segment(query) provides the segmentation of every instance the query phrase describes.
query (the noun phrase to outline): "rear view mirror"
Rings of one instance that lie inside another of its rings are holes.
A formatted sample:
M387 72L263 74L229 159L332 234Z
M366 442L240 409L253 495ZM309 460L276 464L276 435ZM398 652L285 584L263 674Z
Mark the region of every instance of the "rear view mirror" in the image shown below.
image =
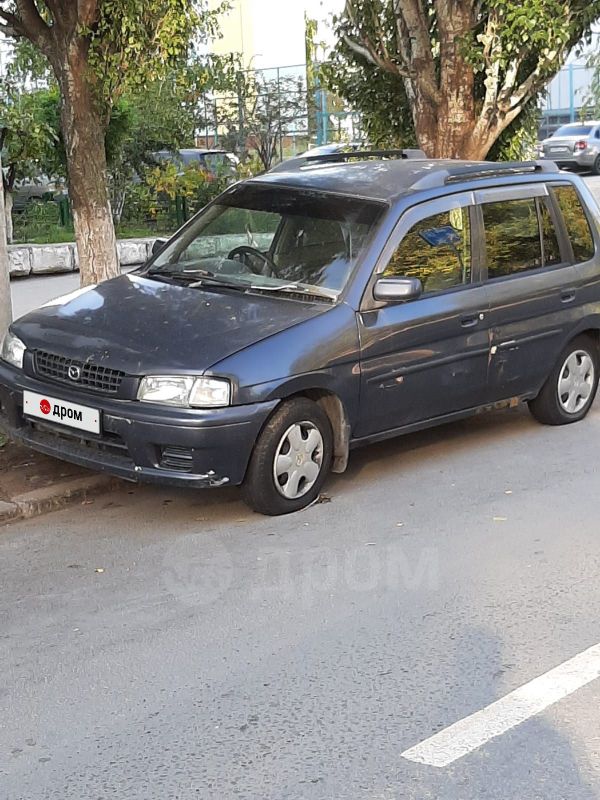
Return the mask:
M168 240L159 238L154 241L152 245L151 252L152 256L157 255L163 248Z
M393 303L398 303L416 299L423 293L423 287L421 281L416 278L405 278L385 277L377 280L373 289L373 295L375 300Z

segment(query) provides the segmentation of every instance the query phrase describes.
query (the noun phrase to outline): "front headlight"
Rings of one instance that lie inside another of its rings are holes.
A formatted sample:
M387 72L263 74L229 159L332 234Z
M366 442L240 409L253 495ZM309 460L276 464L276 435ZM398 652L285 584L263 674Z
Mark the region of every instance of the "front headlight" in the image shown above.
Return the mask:
M4 337L0 351L0 358L18 369L22 369L23 365L24 355L26 348L24 343L9 330Z
M231 386L228 380L215 378L176 376L148 376L142 379L138 392L138 401L184 407L202 408L209 407L224 407L230 405L231 393Z

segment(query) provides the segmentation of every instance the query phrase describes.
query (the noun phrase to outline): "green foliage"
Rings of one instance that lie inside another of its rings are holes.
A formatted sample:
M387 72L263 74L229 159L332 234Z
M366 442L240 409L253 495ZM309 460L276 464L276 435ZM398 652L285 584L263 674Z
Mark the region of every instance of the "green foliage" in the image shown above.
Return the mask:
M11 85L41 88L48 86L50 80L50 66L45 56L27 39L19 39L14 43L12 57L6 66L5 79Z
M586 95L582 98L585 111L583 118L591 118L596 119L600 113L600 52L594 52L589 55L586 64L587 68L592 70L591 79Z
M54 241L55 232L59 231L60 216L58 204L54 202L32 202L20 213L14 215L14 240L20 242L33 242L40 241L45 243ZM67 240L72 239L73 235L71 231Z
M51 170L56 162L55 153L60 144L55 121L55 91L51 89L43 89L28 93L19 93L5 81L0 87L3 91L0 101L0 144L3 164L6 170L4 177L5 188L11 192L16 181L37 176L42 172L49 174L57 174Z
M487 156L489 160L503 161L526 160L537 156L536 149L537 144L541 112L538 106L538 97L529 101L519 116L505 129L492 146Z
M322 83L348 102L350 106L361 113L362 123L368 142L374 146L389 147L415 147L417 142L409 104L403 82L392 75L367 62L359 63L351 49L341 40L331 55L331 59L320 67L320 74Z
M95 23L80 31L89 39L89 65L94 76L99 100L108 107L127 90L138 92L154 82L164 79L175 65L191 55L193 43L215 38L218 34L218 15L227 8L227 2L209 10L207 0L115 0L100 0Z

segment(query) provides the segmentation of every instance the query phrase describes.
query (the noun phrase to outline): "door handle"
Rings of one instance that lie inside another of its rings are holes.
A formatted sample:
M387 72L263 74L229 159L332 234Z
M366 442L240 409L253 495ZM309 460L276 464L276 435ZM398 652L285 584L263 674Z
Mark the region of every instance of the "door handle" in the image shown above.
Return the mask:
M472 315L461 318L461 327L468 328L476 326L484 317L484 313L477 313Z
M561 291L561 303L570 303L575 299L576 295L576 289L569 289Z

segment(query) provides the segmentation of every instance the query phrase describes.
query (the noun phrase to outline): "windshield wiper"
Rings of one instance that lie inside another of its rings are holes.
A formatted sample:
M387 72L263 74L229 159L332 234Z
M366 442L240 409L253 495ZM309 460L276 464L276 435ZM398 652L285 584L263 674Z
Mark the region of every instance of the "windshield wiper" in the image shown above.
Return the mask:
M179 271L167 271L160 268L156 270L151 270L146 274L151 277L166 279L176 282L182 282L190 288L198 288L207 284L226 287L244 291L250 288L246 285L235 282L224 280L217 274L207 270L198 269Z
M181 278L185 280L188 274L192 280L196 280L199 276L204 277L215 277L215 273L211 271L198 268L194 269L177 271L168 269L164 266L151 269L146 273L149 276L158 276L169 277L174 279Z
M264 291L269 293L300 294L307 297L315 297L319 299L324 299L330 302L334 302L335 297L328 293L317 288L306 288L294 283L279 286L255 285L251 285L249 288L254 291Z

